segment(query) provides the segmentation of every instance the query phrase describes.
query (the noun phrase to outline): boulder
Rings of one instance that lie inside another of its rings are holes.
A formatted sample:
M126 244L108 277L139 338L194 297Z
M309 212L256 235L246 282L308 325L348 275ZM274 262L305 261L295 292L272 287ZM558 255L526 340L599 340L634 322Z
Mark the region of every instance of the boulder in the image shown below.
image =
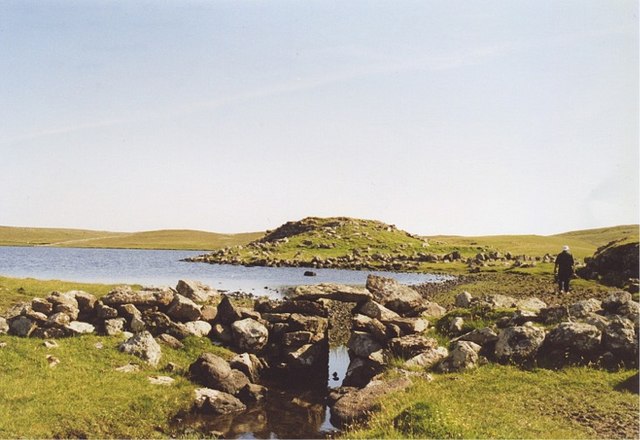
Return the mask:
M96 314L99 319L113 319L118 317L118 311L116 308L108 306L99 301L98 301L95 307Z
M327 299L345 302L363 303L372 299L372 295L367 289L331 283L322 283L315 285L309 285L299 286L295 288L294 293L296 299L315 301L319 299Z
M259 402L265 399L267 392L267 388L258 384L253 383L249 383L240 390L237 394L238 397L243 403L248 404Z
M240 308L234 305L231 301L227 295L222 295L222 301L218 304L216 320L218 322L225 325L230 325L234 322L242 319L242 316Z
M53 306L54 310L58 306L63 305L67 307L65 308L78 310L79 308L77 300L72 292L66 293L62 293L55 291L51 292L47 299Z
M246 375L252 383L258 383L261 374L265 367L265 363L259 359L256 355L249 353L243 353L235 356L229 363L231 368L240 371Z
M185 345L176 338L168 334L164 333L160 334L157 338L158 341L174 349L182 349Z
M235 345L241 350L251 352L257 352L264 348L268 341L269 334L268 330L264 325L253 319L249 318L233 322L231 326Z
M147 331L135 335L120 345L119 349L125 353L132 354L144 360L152 366L157 366L162 355L160 347L151 334Z
M331 422L335 425L340 427L360 421L363 421L379 408L380 402L390 393L404 390L411 385L411 381L406 378L399 378L386 381L377 380L369 383L365 388L348 392L334 403L330 410L331 418Z
M304 345L311 343L314 335L313 333L306 331L295 331L282 334L282 345L286 348L290 350L294 350L299 348Z
M94 312L95 305L97 301L96 297L89 293L82 291L72 291L73 295L77 301L80 314L85 316L90 315Z
M434 302L425 301L424 309L421 313L421 316L429 318L438 318L444 316L447 312L445 308Z
M414 357L431 349L437 348L438 344L435 339L419 335L408 335L402 337L394 338L389 341L389 347L393 354L399 357L406 359Z
M2 317L0 317L0 335L3 334L5 334L9 332L9 325L6 319Z
M601 333L598 328L590 324L574 322L563 322L553 329L547 334L545 342L550 348L576 354L587 354L595 352L599 348L601 341Z
M429 369L436 365L441 361L446 358L449 354L448 350L444 347L436 347L427 349L426 351L415 356L406 361L404 365L408 367L421 367L425 369Z
M193 406L195 411L206 414L219 415L228 414L243 411L247 408L241 401L232 395L217 390L206 388L200 388L195 390L195 398Z
M470 307L472 299L473 299L472 295L468 292L465 291L457 295L455 299L455 306L457 307L466 308Z
M373 377L382 372L384 367L384 354L380 360L379 352L373 352L373 359L368 358L354 357L351 359L343 380L343 386L351 386L361 388L367 385Z
M132 304L125 304L118 307L118 311L120 316L124 317L127 321L131 321L132 319L137 318L142 319L142 314L136 306Z
M128 286L119 286L101 298L101 302L108 306L115 307L126 304L132 304L143 309L155 307L165 307L169 305L173 299L174 292L169 288L146 288L139 291L134 291Z
M452 340L452 342L463 341L469 341L479 345L484 348L485 346L489 346L496 343L498 339L498 335L489 327L479 329L475 329Z
M208 321L214 321L217 315L217 307L210 305L204 305L201 310L201 320Z
M357 356L367 358L372 353L382 349L382 345L370 334L365 332L353 331L347 345L350 351L352 352Z
M219 341L225 344L230 344L233 340L233 333L230 326L221 324L222 323L217 323L212 326L212 330L210 334L212 339Z
M521 363L531 360L535 357L542 345L545 339L545 330L530 324L526 324L522 326L509 327L501 330L496 341L495 354L496 358L503 362L508 362Z
M482 307L486 307L493 310L496 309L508 309L517 307L517 300L512 297L499 294L495 294L493 295L489 295L476 300L474 303L475 304Z
M263 319L265 314L289 314L294 313L322 317L328 317L328 310L322 302L318 301L312 301L296 299L286 299L282 301L278 301L262 299L257 299L255 305L255 310L263 314Z
M295 350L290 352L287 352L285 358L289 364L295 367L310 367L317 364L322 359L326 357L327 353L323 350L321 345L316 343L317 344L306 344Z
M219 296L219 292L215 289L201 282L192 280L179 280L176 287L176 291L181 295L195 302L203 303L211 301L215 297Z
M36 312L42 313L48 315L52 313L53 309L53 304L46 299L38 298L34 298L31 302L31 309Z
M618 308L632 300L632 296L630 293L623 291L618 291L611 294L605 299L603 300L601 305L603 310L608 313L615 314Z
M605 349L625 359L637 359L638 349L638 337L635 331L633 322L623 317L617 316L613 316L608 324L603 331L602 338L602 342Z
M184 323L184 327L189 334L199 337L205 337L210 333L212 329L212 325L207 322L203 321L192 321L190 322Z
M579 301L569 306L569 315L573 317L580 318L586 317L590 314L598 311L602 309L602 305L600 301L594 298Z
M463 371L468 369L475 368L478 362L479 358L478 354L481 348L479 345L469 341L459 341L454 343L452 349L447 357L438 364L437 369L440 372L446 373Z
M185 322L199 320L201 314L199 306L191 300L179 294L175 294L173 300L169 306L166 313L169 317L176 321Z
M75 335L86 334L90 334L95 332L95 327L91 324L85 322L75 321L71 321L66 327L71 333Z
M374 301L367 301L359 306L358 313L376 319L383 321L392 319L397 318L400 316L395 312L389 309Z
M373 295L375 301L396 312L405 315L417 316L421 312L427 308L427 303L417 291L407 286L400 284L394 279L382 277L370 274L367 279L366 287Z
M561 306L552 306L540 310L538 314L538 320L543 323L548 325L551 324L557 324L567 319L569 315L567 307Z
M25 316L19 316L9 321L9 333L16 336L23 337L28 337L36 328L35 322Z
M449 324L448 331L452 334L459 334L463 331L464 323L464 319L461 317L454 317Z
M516 306L519 310L524 311L528 311L538 313L541 309L547 308L547 304L541 300L534 297L530 297L532 298L520 299L516 301Z
M124 331L125 322L125 318L118 318L114 319L104 320L104 333L108 336L114 336L120 334Z
M391 324L397 326L400 330L402 335L407 335L421 333L428 329L429 323L425 319L419 318L405 318L399 317L389 320L383 320L382 323L385 324Z
M306 316L296 313L292 313L289 318L288 323L290 331L299 331L299 330L312 332L314 335L319 334L324 335L328 328L328 322L327 318L312 316Z

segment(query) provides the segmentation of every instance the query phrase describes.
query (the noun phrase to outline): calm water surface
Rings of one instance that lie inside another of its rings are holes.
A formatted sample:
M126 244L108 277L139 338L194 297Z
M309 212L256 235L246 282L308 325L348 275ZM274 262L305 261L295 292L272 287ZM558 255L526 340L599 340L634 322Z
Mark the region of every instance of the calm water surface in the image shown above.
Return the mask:
M444 280L445 276L426 274L401 273L377 271L357 271L333 269L312 269L318 276L304 277L305 268L285 268L251 267L184 262L179 260L202 254L202 251L186 251L70 248L38 247L0 247L0 275L15 277L26 277L100 283L120 283L150 285L176 285L179 279L191 279L201 281L220 290L231 291L241 291L277 297L284 287L297 285L330 282L361 285L365 284L367 275L371 273L391 277L404 284L419 284Z

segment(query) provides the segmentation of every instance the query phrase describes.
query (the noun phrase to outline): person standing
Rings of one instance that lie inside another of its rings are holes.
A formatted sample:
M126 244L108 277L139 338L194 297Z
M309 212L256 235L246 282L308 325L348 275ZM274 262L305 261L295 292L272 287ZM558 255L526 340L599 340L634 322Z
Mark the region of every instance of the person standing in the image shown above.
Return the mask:
M557 279L560 293L568 293L570 290L569 284L574 272L574 259L569 250L569 246L565 245L561 253L555 258L554 275Z

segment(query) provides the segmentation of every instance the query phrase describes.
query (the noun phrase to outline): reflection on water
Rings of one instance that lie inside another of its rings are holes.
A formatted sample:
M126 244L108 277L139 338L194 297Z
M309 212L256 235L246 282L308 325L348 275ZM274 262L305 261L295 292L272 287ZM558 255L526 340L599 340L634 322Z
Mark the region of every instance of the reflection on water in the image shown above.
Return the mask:
M175 427L185 434L196 433L227 438L257 438L261 439L284 438L326 438L337 430L329 421L329 410L326 404L326 390L295 392L270 386L265 402L248 408L245 412L231 415L213 416L191 414L181 416L174 421ZM348 351L345 346L330 349L329 364L329 387L336 387L341 385L349 363ZM334 380L334 372L338 379Z

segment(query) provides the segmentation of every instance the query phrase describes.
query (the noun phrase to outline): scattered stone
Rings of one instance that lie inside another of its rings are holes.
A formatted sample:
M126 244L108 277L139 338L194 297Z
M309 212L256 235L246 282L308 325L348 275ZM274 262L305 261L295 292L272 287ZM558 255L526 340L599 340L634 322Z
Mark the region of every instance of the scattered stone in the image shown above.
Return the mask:
M60 359L59 359L56 357L51 355L47 355L46 358L50 368L54 368L55 367L60 363Z
M305 271L303 275L308 277L312 277L317 276L316 272L310 271Z
M633 322L623 317L617 316L613 316L610 322L604 329L602 337L602 341L604 348L625 359L637 359L638 347L638 336L635 331Z
M166 345L171 348L176 349L182 349L185 345L176 338L175 337L165 333L162 334L160 334L157 338L158 341Z
M448 329L451 334L460 334L463 330L464 322L463 318L459 317L454 317L451 321Z
M249 383L238 392L238 398L245 404L249 404L259 402L263 400L266 396L267 392L267 388L258 384L253 383Z
M434 302L425 301L424 309L421 313L421 316L429 318L439 318L443 316L447 313L447 310L443 307Z
M534 297L530 297L532 298L520 299L516 301L516 306L519 310L533 312L538 313L541 309L547 308L547 304L541 300Z
M140 369L139 365L129 363L123 366L119 367L118 367L114 370L120 372L125 373L131 373L138 372Z
M89 293L82 291L72 291L73 295L77 301L80 314L87 315L93 313L97 300L95 296Z
M481 348L479 345L469 341L459 341L454 343L451 351L447 357L438 364L437 370L444 373L459 372L476 367L479 359L478 354Z
M472 295L468 292L465 291L457 295L455 299L455 306L457 307L466 308L470 307L472 299L473 299Z
M436 365L450 354L445 347L436 347L434 348L430 348L426 351L415 356L405 362L405 366L410 367L421 367L425 369L429 369Z
M217 315L217 307L210 305L204 305L201 310L201 320L209 322L214 321Z
M172 385L175 381L176 380L171 377L167 376L149 376L148 379L151 384L155 385L159 385L168 386Z
M59 346L57 342L55 341L44 340L43 345L47 348L58 348Z
M216 340L226 344L230 344L233 340L233 333L230 326L224 325L220 323L217 323L213 325L211 333L213 340Z
M85 334L90 334L95 332L95 327L91 324L85 322L77 321L71 321L66 327L71 333L76 335Z
M579 301L569 306L569 315L573 317L580 318L584 318L593 313L598 311L602 309L602 303L598 300L594 298L590 298L590 299Z
M47 326L52 326L63 327L67 326L71 323L72 319L67 313L61 312L56 312L50 316L47 320Z
M481 329L475 329L452 340L451 342L464 341L468 341L473 342L479 345L484 348L485 346L493 344L498 340L498 336L490 327L486 327Z
M120 351L134 355L144 360L152 366L157 366L161 357L161 348L148 331L143 332L135 335L120 345Z
M7 346L9 344L6 342L0 342L0 348L3 348Z
M555 306L541 309L538 315L539 321L545 324L557 324L568 318L569 314L567 307L561 306Z

